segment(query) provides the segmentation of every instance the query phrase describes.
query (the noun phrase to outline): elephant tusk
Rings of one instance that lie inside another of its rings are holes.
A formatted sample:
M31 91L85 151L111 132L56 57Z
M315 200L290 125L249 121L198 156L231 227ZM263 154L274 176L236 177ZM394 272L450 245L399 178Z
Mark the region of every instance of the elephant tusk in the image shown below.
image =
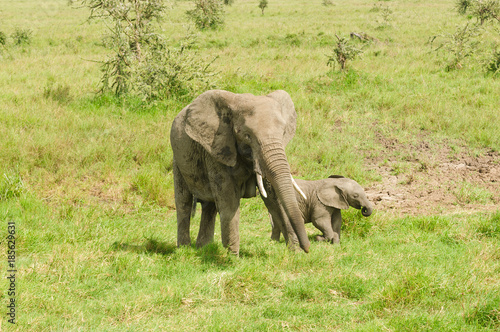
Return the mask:
M267 193L264 188L263 183L262 177L261 175L257 173L256 175L257 177L257 182L259 190L261 194L264 198L267 198Z
M295 180L294 180L292 175L290 175L291 177L292 182L294 187L301 195L306 201L307 199L307 198L303 191L302 191L298 185Z

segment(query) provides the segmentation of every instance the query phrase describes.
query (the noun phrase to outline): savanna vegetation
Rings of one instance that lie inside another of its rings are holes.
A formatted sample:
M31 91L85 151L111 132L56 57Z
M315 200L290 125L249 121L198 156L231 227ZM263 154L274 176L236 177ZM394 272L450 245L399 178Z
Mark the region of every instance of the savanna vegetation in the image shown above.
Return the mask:
M476 1L370 0L269 1L261 8L258 0L237 0L218 3L222 13L219 27L196 29L196 1L163 2L161 18L153 15L137 29L144 35L129 34L131 27L106 15L91 15L89 4L118 2L106 1L29 0L2 2L0 14L0 330L29 331L260 331L264 330L415 331L494 331L500 329L500 229L499 188L447 177L458 188L451 202L435 202L435 210L417 207L410 214L375 203L376 212L367 219L354 209L345 212L340 246L312 241L310 254L289 251L284 243L271 242L268 214L260 198L242 200L240 258L229 255L220 243L220 232L216 231L216 242L202 249L176 247L176 225L169 129L173 118L193 97L209 88L260 95L284 88L295 102L299 127L286 152L295 178L316 179L338 174L353 178L366 188L383 184L386 176L373 166L391 167L392 176L406 176L405 186L415 178L426 178L437 165L433 159L423 160L410 147L424 142L429 151L449 151L449 158L493 156L492 165L498 168L500 101L498 4L494 0L485 19ZM10 294L8 240L9 222L15 224L15 295ZM8 304L15 298L15 324L10 323ZM192 238L196 238L199 212L192 223ZM431 193L435 182L429 181L419 189ZM415 158L421 163L418 170L407 166ZM311 240L319 232L307 224Z

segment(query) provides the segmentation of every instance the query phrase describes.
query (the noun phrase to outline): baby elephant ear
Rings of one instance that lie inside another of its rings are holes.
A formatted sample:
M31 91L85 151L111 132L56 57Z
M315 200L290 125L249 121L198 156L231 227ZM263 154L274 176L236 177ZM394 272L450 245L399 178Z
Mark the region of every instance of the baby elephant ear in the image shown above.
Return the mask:
M333 184L327 184L317 190L317 197L324 205L336 208L337 209L348 209L349 205L346 197L342 190L337 186Z

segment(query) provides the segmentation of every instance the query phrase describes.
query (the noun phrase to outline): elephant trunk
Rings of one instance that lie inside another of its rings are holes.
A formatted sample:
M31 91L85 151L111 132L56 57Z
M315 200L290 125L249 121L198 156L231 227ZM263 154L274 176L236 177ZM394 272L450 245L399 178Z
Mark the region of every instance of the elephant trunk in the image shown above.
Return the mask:
M309 252L309 248L310 244L305 227L303 218L297 202L291 176L290 167L287 161L283 144L277 140L275 142L262 145L262 163L264 174L269 181L276 192L277 196L287 215L292 227L298 238L300 246L305 252Z
M365 217L367 217L371 215L373 211L373 207L370 205L366 206L363 206L361 209L362 215Z

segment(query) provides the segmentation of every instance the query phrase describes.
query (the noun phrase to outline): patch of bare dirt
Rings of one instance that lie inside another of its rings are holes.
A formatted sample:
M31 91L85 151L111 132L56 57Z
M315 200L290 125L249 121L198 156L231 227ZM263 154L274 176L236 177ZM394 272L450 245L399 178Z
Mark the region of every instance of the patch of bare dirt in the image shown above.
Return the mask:
M378 141L384 149L380 156L368 160L368 168L381 175L382 180L366 189L368 197L374 204L376 210L390 211L398 215L428 215L440 213L450 214L468 212L496 211L500 209L500 153L492 151L483 151L476 157L469 149L444 142L438 143L425 142L425 137L417 144L404 144L395 139L388 139L379 134Z

